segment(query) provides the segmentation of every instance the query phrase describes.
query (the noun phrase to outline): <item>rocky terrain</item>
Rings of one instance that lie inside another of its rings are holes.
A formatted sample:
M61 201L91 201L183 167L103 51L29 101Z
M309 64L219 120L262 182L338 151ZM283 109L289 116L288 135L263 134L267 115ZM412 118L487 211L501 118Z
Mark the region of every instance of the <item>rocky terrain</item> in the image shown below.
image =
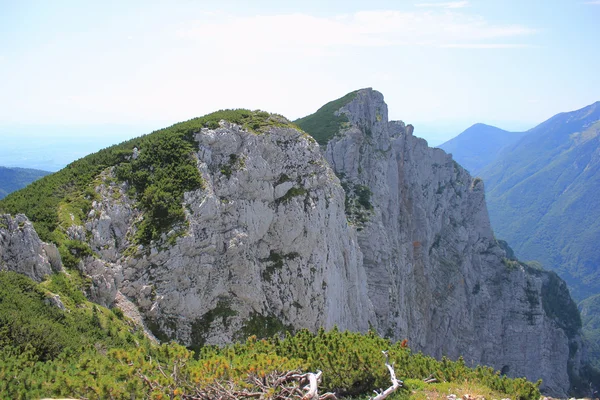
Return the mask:
M161 340L175 339L190 347L230 342L251 334L268 335L290 329L327 327L364 331L371 327L395 340L407 338L412 349L436 356L463 357L467 365L488 364L509 375L543 380L542 389L551 394L564 395L578 374L581 358L580 319L564 283L556 275L528 267L511 258L494 238L486 208L483 181L472 177L442 150L429 148L425 141L413 136L413 127L398 121L388 121L387 107L380 92L365 88L350 96L332 117L344 121L325 145L319 146L313 138L285 121L258 133L226 121L198 130L193 137L199 145L193 156L202 177L203 187L184 194L185 222L148 245L136 243L136 230L144 215L130 194L127 182L119 182L112 167L103 171L93 184L94 202L82 221L74 217L66 232L70 240L85 243L93 252L80 260L79 269L91 278L90 299L110 307L120 295L135 304L149 329ZM17 223L0 225L4 269L16 268L12 254L31 254L39 263L27 268L37 277L52 265L42 251L45 245L29 247Z
M56 246L41 241L31 223L25 215L17 215L13 217L9 215L0 215L0 270L11 270L25 275L34 280L40 282L46 276L58 271L62 270L62 263Z
M397 339L408 338L414 348L439 357L445 355L455 358L462 355L467 363L491 365L511 375L544 380L546 388L557 392L568 386L568 360L577 360L579 355L570 350L579 346L579 322L576 318L567 325L556 320L570 312L576 313L565 284L553 275L528 268L509 258L493 237L485 201L483 181L472 177L442 150L429 148L424 140L413 136L413 126L387 120L387 108L380 93L364 89L341 110L349 118L349 125L342 135L334 137L327 145L326 157L346 185L352 187L366 186L371 194L367 221L356 226L368 279L369 297L376 309L378 329Z

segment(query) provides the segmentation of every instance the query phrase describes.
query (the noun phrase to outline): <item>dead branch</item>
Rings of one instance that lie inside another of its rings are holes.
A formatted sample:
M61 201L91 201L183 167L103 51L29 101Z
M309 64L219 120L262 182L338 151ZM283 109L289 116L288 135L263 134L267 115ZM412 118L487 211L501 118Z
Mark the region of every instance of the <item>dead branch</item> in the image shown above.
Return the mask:
M389 357L387 351L382 351L386 358L385 364L389 371L392 384L389 388L384 391L380 393L375 392L377 395L369 400L382 400L386 398L391 394L401 387L402 381L397 380L393 366L389 364Z
M319 400L318 389L318 384L321 380L322 375L322 371L318 371L317 374L311 373L304 374L304 377L309 380L309 385L304 389L308 391L302 398L302 400Z
M182 395L183 400L211 400L218 399L223 400L246 399L257 399L268 398L272 400L338 400L334 393L326 393L319 396L318 391L318 384L321 382L322 372L300 374L299 371L290 371L283 374L274 372L265 376L249 375L245 381L252 386L241 390L232 382L222 382L216 381L204 387L196 387L193 395Z

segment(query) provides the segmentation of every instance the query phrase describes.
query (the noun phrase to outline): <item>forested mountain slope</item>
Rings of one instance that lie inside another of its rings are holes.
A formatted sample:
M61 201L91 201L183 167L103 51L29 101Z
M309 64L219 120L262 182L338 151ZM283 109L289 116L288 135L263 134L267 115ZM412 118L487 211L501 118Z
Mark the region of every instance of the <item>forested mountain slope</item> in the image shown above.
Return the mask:
M0 200L10 193L25 187L32 182L44 176L50 174L50 172L33 169L19 168L9 168L0 166Z
M523 132L509 132L486 124L476 123L454 138L438 146L445 151L452 154L454 159L465 168L474 176L478 176L481 170L496 159L499 153L508 145L517 141L526 134Z
M572 293L578 300L600 292L600 256L596 244L600 239L600 139L600 101L580 110L559 114L528 131L522 139L506 147L497 157L495 161L482 170L480 174L484 180L491 221L497 236L506 240L514 249L518 257L527 260L538 260L547 268L557 271L572 288Z

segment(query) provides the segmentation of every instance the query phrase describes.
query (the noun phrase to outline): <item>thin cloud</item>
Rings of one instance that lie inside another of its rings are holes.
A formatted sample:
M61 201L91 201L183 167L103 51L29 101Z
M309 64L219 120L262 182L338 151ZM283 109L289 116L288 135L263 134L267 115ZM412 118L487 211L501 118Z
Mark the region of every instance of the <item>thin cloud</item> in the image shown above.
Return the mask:
M600 5L600 0L591 0L593 1L588 1L583 4L592 5Z
M535 33L534 29L520 25L503 25L491 24L484 17L449 11L438 12L362 11L348 15L329 17L321 17L304 14L291 14L243 17L228 16L221 19L201 20L186 24L177 31L178 37L200 42L204 46L219 49L235 49L235 53L248 52L253 55L263 52L282 52L287 53L310 52L314 54L351 47L427 46L446 47L490 46L487 48L500 48L510 46L493 44L501 39L522 37ZM244 43L251 43L251 46L240 45L240 38L244 38ZM512 47L527 46L524 44L511 44Z
M430 3L418 3L414 5L417 7L426 7L433 8L431 7L452 9L463 8L467 6L468 6L468 1L456 1L452 2Z

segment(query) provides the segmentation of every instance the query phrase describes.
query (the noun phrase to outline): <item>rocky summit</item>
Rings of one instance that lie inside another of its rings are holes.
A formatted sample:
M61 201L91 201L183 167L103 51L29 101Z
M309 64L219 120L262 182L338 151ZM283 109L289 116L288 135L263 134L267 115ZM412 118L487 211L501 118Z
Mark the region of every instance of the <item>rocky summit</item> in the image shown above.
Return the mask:
M443 150L429 148L425 140L413 136L413 126L388 119L387 107L380 92L367 88L352 93L293 124L279 116L269 116L270 124L249 124L226 120L193 130L191 139L197 144L191 156L202 181L196 188L182 194L183 219L148 241L139 241L138 231L149 214L141 205L151 194L136 199L130 181L120 179L117 166L108 166L95 176L88 197L94 200L82 216L72 215L64 230L69 242L86 244L77 267L92 280L87 295L95 302L107 306L126 301L159 340L174 339L193 349L206 344L229 343L255 333L263 336L300 328L338 328L364 332L371 327L394 340L408 339L411 348L438 357L463 358L468 365L487 364L510 376L525 376L531 380L543 379L542 390L552 395L565 395L581 365L580 317L564 283L555 274L528 267L511 257L510 250L495 240L489 221L482 180L472 177ZM50 246L42 245L24 216L4 217L0 226L2 269L16 269L15 257L4 255L29 253L27 270L34 278L51 270ZM140 155L153 149L141 147Z

